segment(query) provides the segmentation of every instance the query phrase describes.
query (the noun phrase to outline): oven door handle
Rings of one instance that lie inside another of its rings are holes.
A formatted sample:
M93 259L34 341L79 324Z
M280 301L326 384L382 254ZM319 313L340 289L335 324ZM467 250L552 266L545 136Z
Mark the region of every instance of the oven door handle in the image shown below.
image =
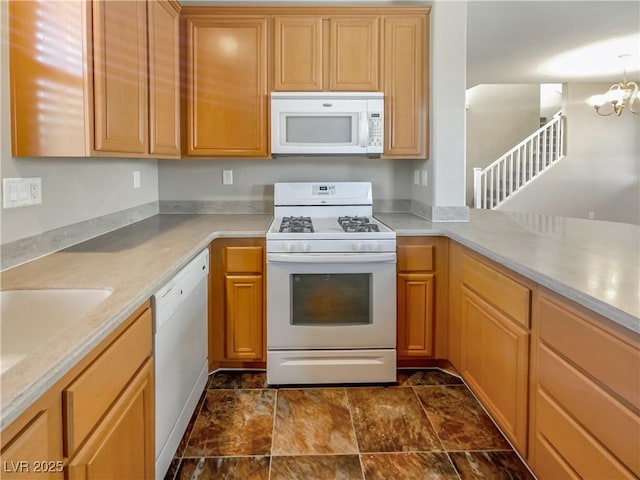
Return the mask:
M313 264L328 263L341 264L356 263L360 264L365 263L396 263L396 252L389 252L387 253L370 253L362 254L346 253L342 254L338 253L322 253L318 254L310 253L281 253L267 253L267 263L300 263Z

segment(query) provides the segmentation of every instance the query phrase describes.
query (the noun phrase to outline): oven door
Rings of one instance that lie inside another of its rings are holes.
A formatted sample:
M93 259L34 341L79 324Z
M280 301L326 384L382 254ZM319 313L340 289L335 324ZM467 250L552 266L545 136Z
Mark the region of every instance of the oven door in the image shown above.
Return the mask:
M341 349L364 348L396 348L396 253L341 254L282 254L268 253L267 258L267 345L269 349Z

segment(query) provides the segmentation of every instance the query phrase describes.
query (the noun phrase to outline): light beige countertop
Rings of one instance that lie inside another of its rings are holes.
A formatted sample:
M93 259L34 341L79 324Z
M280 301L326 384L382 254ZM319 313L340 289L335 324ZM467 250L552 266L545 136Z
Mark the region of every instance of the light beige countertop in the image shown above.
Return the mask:
M190 215L158 215L1 273L2 289L105 288L113 293L75 326L63 330L35 354L28 356L0 376L0 429L4 428L162 286L183 266L214 239L220 237L263 237L271 221L271 214L196 214ZM375 216L401 235L444 235L565 296L603 315L633 331L640 332L640 226L528 214L477 211L472 210L470 223L432 223L409 213L380 213Z

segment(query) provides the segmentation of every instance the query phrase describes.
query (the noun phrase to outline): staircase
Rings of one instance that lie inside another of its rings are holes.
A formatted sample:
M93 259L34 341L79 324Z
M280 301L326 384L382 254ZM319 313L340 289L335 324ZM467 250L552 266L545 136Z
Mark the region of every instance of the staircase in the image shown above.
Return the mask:
M547 123L484 169L480 168L474 168L474 208L495 209L549 168L557 161L564 157L564 118L561 111L553 116L552 120Z

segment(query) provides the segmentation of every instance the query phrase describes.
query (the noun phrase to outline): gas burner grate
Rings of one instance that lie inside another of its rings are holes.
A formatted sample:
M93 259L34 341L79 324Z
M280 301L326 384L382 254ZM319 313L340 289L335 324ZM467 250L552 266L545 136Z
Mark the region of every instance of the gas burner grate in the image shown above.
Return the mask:
M338 218L338 222L341 226L345 232L379 232L379 228L377 224L371 223L369 218L364 216L342 216Z
M310 217L300 216L292 216L288 217L283 217L279 230L279 232L284 233L313 233L314 231L311 219Z

